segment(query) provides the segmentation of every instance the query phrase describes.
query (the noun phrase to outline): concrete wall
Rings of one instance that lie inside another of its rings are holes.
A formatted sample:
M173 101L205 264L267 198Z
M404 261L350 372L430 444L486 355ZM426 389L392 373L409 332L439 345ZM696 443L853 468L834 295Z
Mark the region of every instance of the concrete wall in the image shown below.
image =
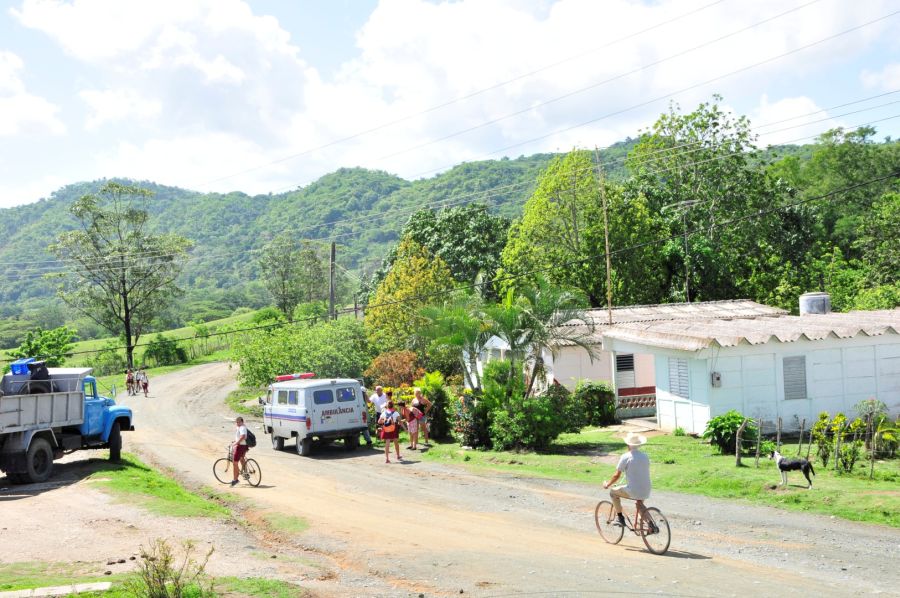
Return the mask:
M559 347L552 365L552 376L570 390L574 390L578 381L582 379L612 381L611 366L611 357L610 353L597 349L597 355L592 362L588 354L584 349L574 346Z

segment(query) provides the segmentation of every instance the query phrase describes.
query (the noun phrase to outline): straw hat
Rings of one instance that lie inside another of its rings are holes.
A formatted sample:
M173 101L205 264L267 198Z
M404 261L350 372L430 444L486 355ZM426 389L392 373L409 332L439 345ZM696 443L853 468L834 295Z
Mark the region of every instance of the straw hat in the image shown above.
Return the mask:
M647 440L645 436L629 432L624 439L624 443L629 447L640 446L646 444Z

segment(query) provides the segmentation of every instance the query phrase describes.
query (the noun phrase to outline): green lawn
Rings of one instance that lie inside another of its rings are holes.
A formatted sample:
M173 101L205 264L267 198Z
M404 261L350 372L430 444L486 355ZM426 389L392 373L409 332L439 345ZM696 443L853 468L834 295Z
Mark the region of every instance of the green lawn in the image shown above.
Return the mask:
M52 586L66 585L76 583L87 583L105 581L118 581L122 579L122 575L106 576L101 572L91 571L97 567L84 563L35 562L15 562L11 563L0 563L0 591L10 591Z
M680 437L665 435L652 437L644 449L651 458L653 488L721 498L739 499L771 506L838 516L847 519L900 527L900 459L876 462L874 481L868 479L868 461L860 460L853 474L838 475L834 470L817 467L813 490L807 491L801 473L790 473L788 488L776 488L781 478L772 461L761 457L759 469L754 466L754 458L744 458L744 467L736 468L734 456L721 456L707 444L688 436ZM627 448L613 433L603 429L593 428L578 434L563 434L545 454L465 450L451 443L437 445L421 455L426 459L458 464L480 471L491 471L589 483L599 485L615 471L615 457ZM785 444L782 451L789 457L797 454L797 444Z

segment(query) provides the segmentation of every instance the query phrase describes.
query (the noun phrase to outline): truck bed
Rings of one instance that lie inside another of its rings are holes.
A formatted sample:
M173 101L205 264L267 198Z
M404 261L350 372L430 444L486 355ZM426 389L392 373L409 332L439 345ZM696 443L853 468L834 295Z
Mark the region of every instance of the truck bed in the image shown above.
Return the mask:
M0 397L0 433L22 432L37 428L58 427L77 425L83 424L84 418L84 395L82 391L70 391L39 394L17 395L8 395Z

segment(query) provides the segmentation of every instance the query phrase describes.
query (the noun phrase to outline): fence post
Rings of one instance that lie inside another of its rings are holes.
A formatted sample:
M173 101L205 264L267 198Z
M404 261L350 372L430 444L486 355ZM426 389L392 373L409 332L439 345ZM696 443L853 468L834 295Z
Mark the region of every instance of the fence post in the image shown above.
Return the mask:
M800 426L800 434L798 450L798 457L802 452L803 436L805 425L805 418L802 419Z
M748 423L749 419L745 418L742 423L737 432L736 437L736 466L741 466L741 459L742 437L744 430Z
M759 419L758 424L758 429L756 442L755 453L755 467L757 468L759 467L760 447L764 421Z
M778 416L777 420L776 439L776 450L781 451L781 442L782 422L782 418Z

